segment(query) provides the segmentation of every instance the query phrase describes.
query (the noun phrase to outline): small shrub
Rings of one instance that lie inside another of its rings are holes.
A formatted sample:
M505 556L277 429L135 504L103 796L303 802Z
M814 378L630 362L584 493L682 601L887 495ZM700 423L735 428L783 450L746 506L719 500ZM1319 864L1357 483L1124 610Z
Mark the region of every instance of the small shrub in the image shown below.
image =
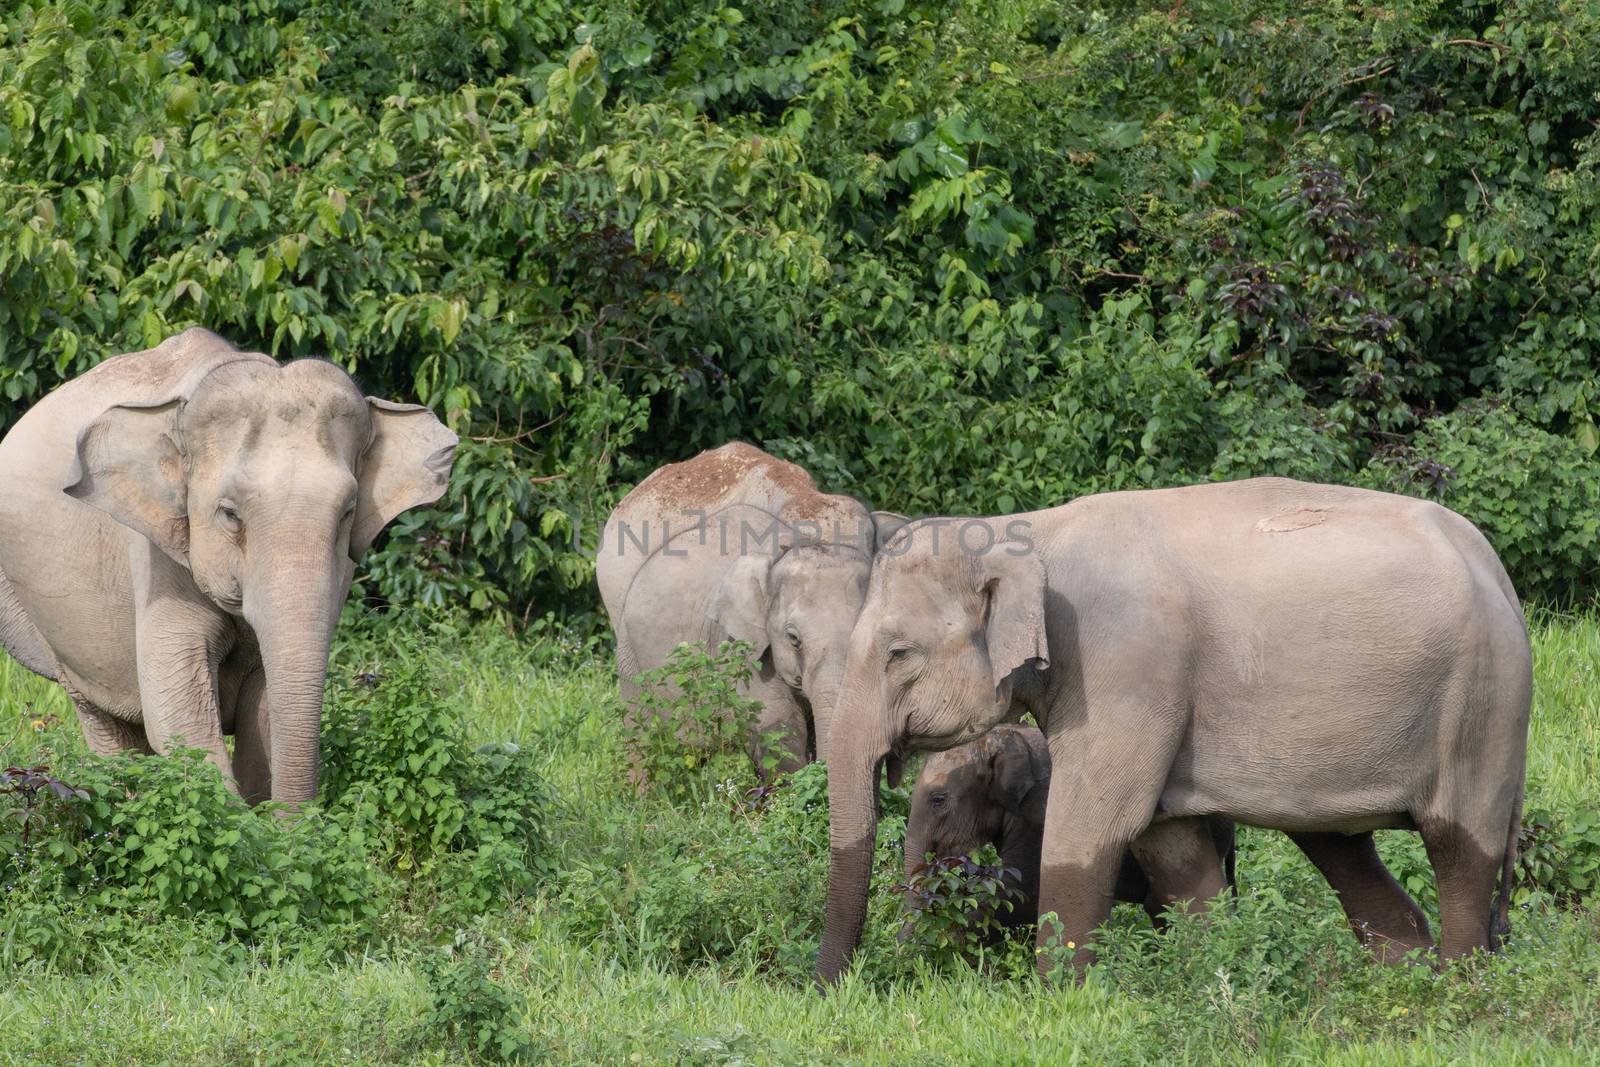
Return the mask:
M432 998L426 1023L432 1030L478 1057L493 1062L528 1062L535 1058L535 1048L525 1028L517 1020L519 1006L516 998L497 981L492 955L477 939L459 935L452 948L423 955L419 962Z
M815 762L783 778L763 810L737 810L652 803L654 796L628 806L625 814L599 829L591 849L569 861L558 877L555 912L574 939L612 953L627 966L660 965L685 968L711 962L768 973L802 985L809 981L825 912L829 850L826 766ZM874 882L884 890L898 881L910 789L880 789L881 817ZM904 968L892 953L900 898L887 891L874 895L867 937L874 940L862 953L874 979L901 977Z
M24 828L0 862L0 885L30 918L22 957L43 958L70 952L72 917L87 909L100 912L98 924L111 928L174 918L196 921L215 920L220 930L241 941L301 940L314 933L336 931L353 938L370 929L385 896L383 880L367 863L362 828L312 809L293 819L274 818L245 806L197 750L179 750L166 757L64 757L51 762L60 769L56 779L37 767L12 779L17 788L3 794L10 819Z
M322 798L330 811L371 828L375 848L395 871L408 876L449 874L440 921L456 920L483 911L493 901L531 888L546 871L544 844L549 792L534 767L532 754L509 742L472 747L467 740L460 713L439 692L436 665L415 637L384 665L356 671L351 681L334 685L324 718L322 745L326 767Z
M1232 899L1216 902L1206 914L1193 913L1181 906L1168 911L1166 929L1158 933L1133 906L1119 907L1114 918L1095 933L1094 943L1099 962L1095 972L1127 994L1185 1006L1182 1021L1167 1020L1191 1035L1202 1034L1246 1049L1256 1048L1266 1034L1307 1012L1318 989L1372 966L1348 928L1342 912L1318 899L1307 901L1285 896L1276 886L1262 883Z
M0 773L0 796L10 797L13 805L7 812L10 818L0 825L0 857L9 857L11 863L20 863L37 845L44 849L49 858L61 863L76 858L75 850L63 834L49 832L59 827L62 819L75 821L75 811L70 801L88 801L88 792L51 775L49 766L37 765L29 767L9 767Z
M1022 894L1014 885L1019 872L1003 867L992 843L971 856L938 857L913 866L907 883L894 888L908 897L903 947L931 958L939 965L975 962L985 947L1001 939L1007 933L1004 918L1018 906Z
M1575 806L1563 815L1541 807L1531 808L1524 815L1519 841L1516 896L1520 901L1535 891L1549 894L1559 905L1572 906L1600 894L1600 807Z
M361 828L311 810L292 820L273 818L242 803L198 750L182 750L165 757L127 758L91 762L79 776L92 798L86 802L88 861L98 885L89 887L91 899L104 906L121 906L132 899L166 914L210 913L244 937L294 936L303 928L365 923L375 917L380 885L366 860Z
M752 770L763 781L770 780L781 758L778 732L760 733L757 726L762 705L741 695L740 687L750 680L750 645L732 640L724 642L713 652L697 644L680 644L661 667L638 675L639 705L628 715L623 734L641 783L676 801L705 803L718 792L739 794L752 785ZM756 753L757 766L751 768L751 752Z

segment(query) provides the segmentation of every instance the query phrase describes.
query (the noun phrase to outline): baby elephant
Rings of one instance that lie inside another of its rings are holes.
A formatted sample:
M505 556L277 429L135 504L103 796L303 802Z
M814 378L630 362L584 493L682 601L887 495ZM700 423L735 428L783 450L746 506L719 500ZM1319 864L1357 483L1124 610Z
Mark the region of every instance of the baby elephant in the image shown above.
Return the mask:
M1044 737L1037 727L1003 723L975 741L930 756L916 783L906 834L905 861L907 882L928 852L940 857L964 854L993 843L1004 866L1020 873L1012 887L1022 895L1001 919L1008 927L1033 923L1037 917L1041 849L1051 765ZM1164 907L1187 896L1182 890L1182 871L1149 877L1134 853L1143 851L1139 841L1123 858L1115 890L1117 900L1142 904L1159 928ZM1210 832L1229 886L1235 886L1235 836L1232 822L1212 818Z

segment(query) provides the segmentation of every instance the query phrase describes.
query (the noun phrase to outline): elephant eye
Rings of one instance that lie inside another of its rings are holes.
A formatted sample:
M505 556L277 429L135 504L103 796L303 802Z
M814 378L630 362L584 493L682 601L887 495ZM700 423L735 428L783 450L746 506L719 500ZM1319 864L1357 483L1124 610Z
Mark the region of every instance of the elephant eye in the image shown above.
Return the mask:
M948 799L947 795L942 793L936 793L931 796L930 801L930 806L936 809L941 808L945 805Z
M902 662L909 654L911 650L909 646L897 645L889 649L889 658L891 662Z
M793 627L786 628L786 635L788 642L794 649L799 650L802 644L801 637Z
M231 532L237 532L242 526L242 521L236 506L232 501L224 500L218 503L217 514L221 524Z

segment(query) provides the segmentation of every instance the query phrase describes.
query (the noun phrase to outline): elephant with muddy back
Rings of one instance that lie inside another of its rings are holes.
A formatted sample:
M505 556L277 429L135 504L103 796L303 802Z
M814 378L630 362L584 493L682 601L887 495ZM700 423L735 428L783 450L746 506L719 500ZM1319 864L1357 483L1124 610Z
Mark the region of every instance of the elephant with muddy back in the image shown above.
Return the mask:
M1034 923L1037 917L1040 863L1051 768L1049 752L1042 732L1035 726L1009 723L997 726L977 740L929 756L915 784L905 834L905 877L909 888L929 853L936 858L967 855L987 845L993 845L1007 874L1005 882L1013 892L1012 907L998 916L1001 926L1016 927ZM1164 910L1178 899L1170 887L1188 884L1192 872L1166 870L1160 852L1146 852L1136 838L1120 864L1113 890L1114 900L1140 904L1158 928L1164 926ZM1228 888L1235 888L1235 829L1226 819L1210 819L1208 829ZM917 906L916 894L908 888L906 902L909 911Z
M359 557L398 513L436 500L446 488L457 438L426 408L366 397L335 363L306 359L281 365L266 355L238 350L213 333L196 327L145 351L117 356L53 391L21 418L0 443L0 644L26 667L65 686L91 749L101 754L130 749L166 753L178 742L198 747L246 799L299 803L313 799L317 788L322 700L330 642ZM236 736L231 760L224 740Z
M830 742L830 886L817 977L830 983L844 971L862 936L877 823L877 776L911 751L951 749L1027 713L1043 728L1054 770L1046 806L1040 878L1040 947L1068 946L1075 971L1092 963L1091 934L1108 914L1123 857L1136 838L1188 875L1170 890L1177 898L1207 901L1225 885L1207 824L1215 818L1298 834L1363 935L1390 955L1434 943L1423 914L1377 860L1372 831L1397 827L1419 832L1438 880L1443 958L1495 946L1505 931L1523 791L1532 659L1519 601L1495 553L1473 524L1434 503L1352 488L1256 478L1232 483L1095 495L1047 511L983 520L920 520L905 527L880 552L850 644Z
M826 755L826 739L845 658L845 645L865 594L867 579L879 541L905 521L900 515L872 511L851 497L820 493L806 470L738 441L658 469L627 494L610 515L602 531L596 558L597 583L615 634L619 689L631 716L640 695L635 676L661 666L681 642L715 647L730 637L751 645L753 671L744 695L762 703L757 732L781 735L783 770Z

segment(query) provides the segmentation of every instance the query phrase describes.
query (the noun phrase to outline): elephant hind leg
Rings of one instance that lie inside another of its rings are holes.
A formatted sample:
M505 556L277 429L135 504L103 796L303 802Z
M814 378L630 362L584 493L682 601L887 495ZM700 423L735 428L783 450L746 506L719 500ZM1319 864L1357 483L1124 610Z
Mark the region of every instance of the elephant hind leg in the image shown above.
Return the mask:
M1441 923L1440 954L1447 961L1480 949L1492 949L1497 941L1492 927L1495 885L1501 869L1503 856L1481 845L1465 827L1445 819L1419 822L1419 829L1437 880Z
M1432 947L1433 941L1425 915L1401 885L1397 882L1377 854L1372 832L1348 835L1334 832L1307 832L1288 835L1332 886L1355 934L1385 962L1401 962L1412 949Z

